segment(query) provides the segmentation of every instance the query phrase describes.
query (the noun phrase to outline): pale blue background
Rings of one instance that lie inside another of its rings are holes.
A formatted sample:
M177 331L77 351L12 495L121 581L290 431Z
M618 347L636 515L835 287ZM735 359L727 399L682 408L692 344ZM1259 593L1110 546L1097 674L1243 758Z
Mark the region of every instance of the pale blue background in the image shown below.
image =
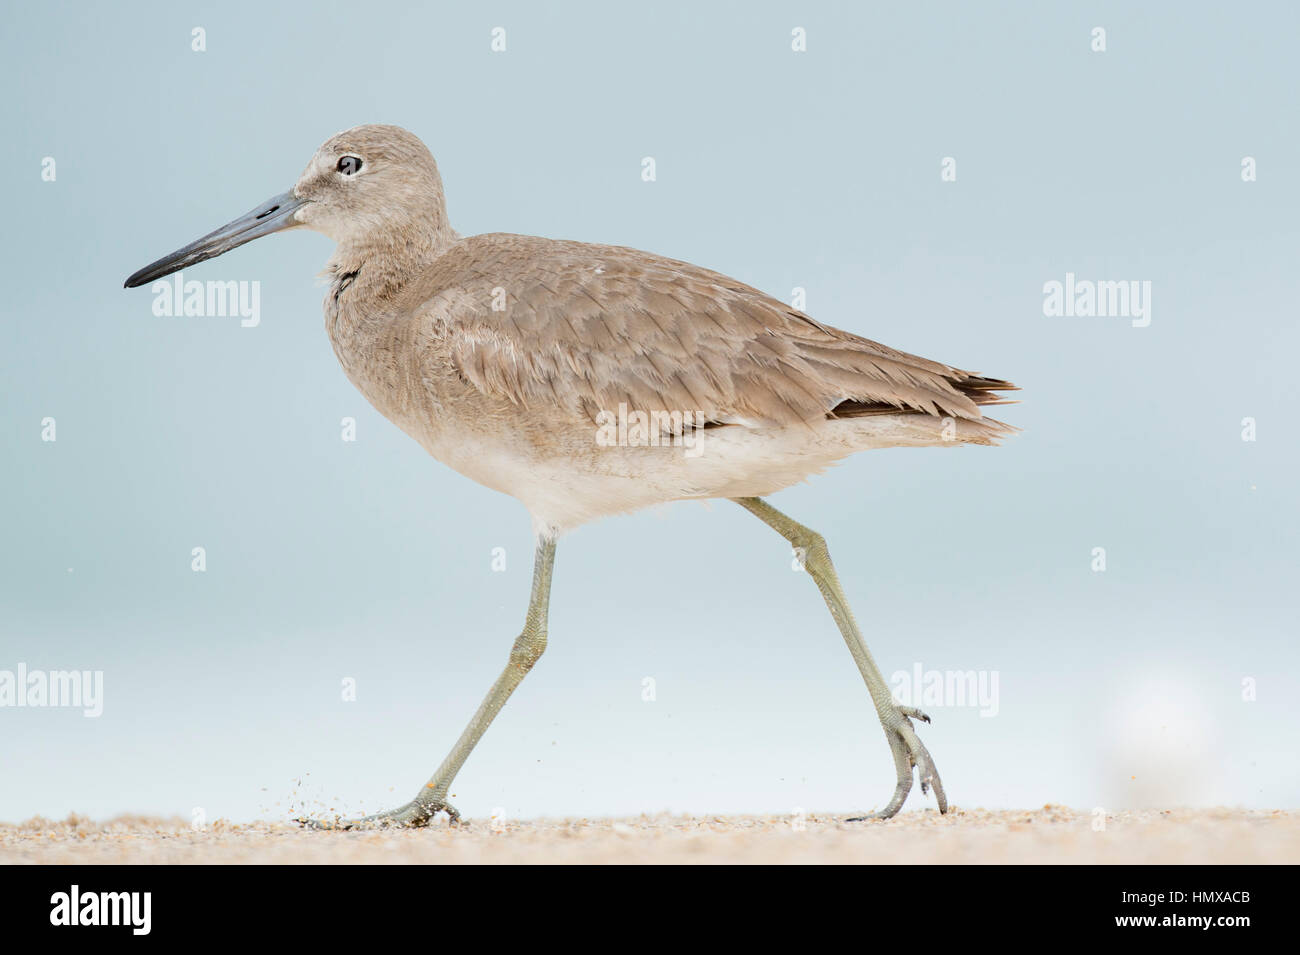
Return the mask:
M260 280L263 320L155 318L148 290L123 291L126 274L290 186L322 139L358 122L397 122L421 135L441 163L453 224L463 233L502 230L634 245L717 268L784 298L803 285L814 317L910 351L1016 381L1025 390L1003 416L1026 431L1002 448L867 453L773 502L825 534L881 667L998 670L1000 715L943 707L923 733L958 806L1297 805L1297 386L1300 163L1296 10L1291 4L848 4L442 4L419 10L350 1L287 11L274 4L7 4L0 48L5 280L0 361L0 667L103 669L106 701L99 721L65 710L0 710L0 819L123 811L284 818L295 798L353 811L403 803L435 768L504 661L526 606L531 544L523 507L443 468L366 405L339 370L323 329L316 278L331 244L310 232L276 236L189 271L188 278ZM732 504L686 504L584 528L560 543L548 651L471 759L453 790L466 814L542 815L870 809L890 794L893 767L863 686L812 584L791 572L784 542ZM1152 323L1043 317L1041 285L1065 275L1153 282ZM358 443L340 442L339 419L358 418ZM507 27L508 52L489 52L490 29ZM1090 52L1090 29L1107 27L1109 51ZM940 182L941 157L957 158L958 182ZM793 26L808 29L808 53L790 52ZM42 417L58 419L58 443L40 441ZM190 572L193 546L207 547L208 572ZM207 53L190 51L191 27L207 28ZM339 702L342 678L358 680L358 702ZM1258 159L1259 182L1240 181L1245 155ZM1258 418L1258 442L1239 439L1244 416ZM508 571L491 572L491 548L506 547ZM1089 570L1094 546L1107 548L1109 570ZM658 182L640 181L645 155L658 160ZM42 157L57 159L57 182L40 181ZM657 680L657 702L641 701L642 677ZM1246 677L1258 680L1258 702L1241 702Z

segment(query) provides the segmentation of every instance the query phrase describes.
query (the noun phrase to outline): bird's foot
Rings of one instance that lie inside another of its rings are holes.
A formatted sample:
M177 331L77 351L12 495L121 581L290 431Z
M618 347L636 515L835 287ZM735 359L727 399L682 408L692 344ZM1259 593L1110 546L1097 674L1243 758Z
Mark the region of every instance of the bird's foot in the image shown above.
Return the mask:
M948 807L946 797L938 771L930 754L915 732L911 720L916 719L929 723L931 718L920 709L894 704L891 711L882 715L882 722L895 762L897 773L896 789L887 806L879 812L846 820L851 822L869 819L889 819L898 813L909 793L913 782L912 770L916 768L923 795L933 787L940 812L946 814Z
M307 828L322 830L344 830L406 828L421 828L427 826L438 812L446 812L451 826L459 825L461 815L453 806L441 799L421 796L399 808L369 815L359 819L347 820L341 819L327 820L300 818L295 821Z

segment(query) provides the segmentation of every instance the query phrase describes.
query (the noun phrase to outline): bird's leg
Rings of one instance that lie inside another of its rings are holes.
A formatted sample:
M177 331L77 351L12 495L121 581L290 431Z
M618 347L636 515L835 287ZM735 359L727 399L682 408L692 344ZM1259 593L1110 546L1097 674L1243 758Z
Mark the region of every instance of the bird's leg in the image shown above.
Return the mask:
M872 818L890 818L899 811L911 788L913 767L917 768L923 794L933 785L940 812L947 812L947 801L938 772L930 755L917 736L911 721L913 717L929 723L929 717L918 709L902 706L896 703L860 632L832 564L824 538L816 532L799 524L759 498L735 498L736 502L760 518L803 552L803 566L817 585L842 634L868 688L892 752L897 774L896 789L887 806Z
M297 820L314 828L418 827L426 825L438 811L447 812L453 825L459 821L459 814L446 800L451 784L482 735L513 692L543 653L547 643L547 616L555 547L554 538L539 537L536 549L531 597L524 629L513 645L508 662L453 748L433 775L412 801L399 808L349 821Z

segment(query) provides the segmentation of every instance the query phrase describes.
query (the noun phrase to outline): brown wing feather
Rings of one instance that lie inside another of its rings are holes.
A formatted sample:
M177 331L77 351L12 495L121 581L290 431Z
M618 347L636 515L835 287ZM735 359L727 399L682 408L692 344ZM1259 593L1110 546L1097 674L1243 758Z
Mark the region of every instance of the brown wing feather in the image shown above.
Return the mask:
M525 406L553 401L590 415L625 403L630 410L700 411L710 421L768 426L798 423L821 418L906 411L979 420L979 405L1003 403L998 393L1015 386L911 355L823 324L757 290L708 269L631 249L494 233L465 239L442 257L412 292L428 297L454 290L456 307L439 331L450 338L452 358L459 373L482 392Z

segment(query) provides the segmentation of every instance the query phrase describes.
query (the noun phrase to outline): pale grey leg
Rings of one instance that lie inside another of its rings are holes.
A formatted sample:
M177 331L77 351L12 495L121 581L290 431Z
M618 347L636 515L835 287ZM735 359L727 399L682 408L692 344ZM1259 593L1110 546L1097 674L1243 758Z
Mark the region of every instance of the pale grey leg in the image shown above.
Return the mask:
M933 786L941 814L947 811L947 801L938 772L930 755L915 733L911 719L930 721L928 716L915 708L901 706L896 703L860 632L839 582L825 542L821 535L799 524L759 498L736 498L736 502L753 513L804 552L804 567L817 585L850 650L870 693L893 755L897 777L896 789L887 806L872 818L890 818L900 810L911 788L913 767L917 767L923 793Z
M297 821L314 828L405 827L425 826L438 811L447 812L453 825L459 820L459 814L446 800L452 783L482 735L513 692L543 653L547 643L547 616L555 547L554 539L539 538L536 549L531 597L525 624L511 651L509 661L447 757L414 799L402 807L355 820L333 822L302 819Z

